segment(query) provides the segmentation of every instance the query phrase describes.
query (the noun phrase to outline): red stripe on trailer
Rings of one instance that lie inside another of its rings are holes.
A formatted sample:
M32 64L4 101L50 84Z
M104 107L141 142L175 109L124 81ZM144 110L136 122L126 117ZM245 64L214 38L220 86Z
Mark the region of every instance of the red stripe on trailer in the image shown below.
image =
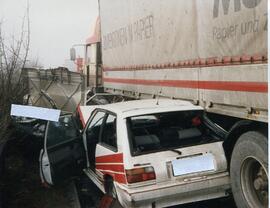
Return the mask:
M254 92L268 93L268 84L265 82L244 82L226 81L199 81L199 88L202 89L218 90L235 91Z
M125 173L124 167L123 164L110 164L96 163L96 169L99 169L101 171L107 171L105 170L111 171Z
M116 83L125 84L144 85L155 86L174 87L181 88L205 89L210 90L217 90L232 91L253 92L267 93L268 91L268 86L267 82L252 82L230 81L206 81L184 80L155 80L133 79L111 78L104 78L104 82Z
M267 55L257 54L253 54L255 55L248 55L230 56L216 57L200 58L188 60L184 60L175 62L168 63L154 64L148 64L135 65L125 66L113 67L103 66L103 71L130 71L139 70L158 69L179 68L197 68L206 67L223 66L238 65L255 64L268 63Z
M109 155L101 156L96 157L96 163L123 163L123 153L118 153L120 154L113 154Z

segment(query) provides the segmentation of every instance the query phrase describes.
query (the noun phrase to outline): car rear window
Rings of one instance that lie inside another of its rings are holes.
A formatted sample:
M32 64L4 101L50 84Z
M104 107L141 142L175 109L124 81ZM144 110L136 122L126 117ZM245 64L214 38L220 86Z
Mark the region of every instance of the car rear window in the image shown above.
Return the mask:
M129 138L132 154L135 155L152 152L170 149L192 145L202 144L207 142L211 142L213 139L210 134L209 129L204 125L203 118L203 111L199 110L192 110L194 111L189 111L171 112L136 116L127 118L127 122Z

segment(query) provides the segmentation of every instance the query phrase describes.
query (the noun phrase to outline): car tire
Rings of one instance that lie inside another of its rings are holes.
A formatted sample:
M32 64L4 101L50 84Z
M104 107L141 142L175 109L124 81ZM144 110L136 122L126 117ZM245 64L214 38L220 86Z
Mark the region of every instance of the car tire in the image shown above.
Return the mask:
M117 192L114 184L113 179L109 178L110 179L107 179L105 190L106 191L106 195L112 198L113 199L109 207L112 208L123 208L123 207L120 203L118 199Z
M115 188L113 180L109 180L107 184L107 187L106 194L112 197L112 198L117 200L118 199L117 194L116 188Z
M238 208L264 208L268 207L268 141L265 135L259 132L255 131L250 131L241 135L235 145L233 151L231 159L230 168L231 183L233 195L236 204Z

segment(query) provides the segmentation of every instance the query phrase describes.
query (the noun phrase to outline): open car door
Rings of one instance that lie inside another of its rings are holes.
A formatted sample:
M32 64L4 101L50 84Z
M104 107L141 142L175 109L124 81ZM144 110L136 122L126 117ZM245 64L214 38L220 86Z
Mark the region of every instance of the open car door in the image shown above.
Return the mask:
M80 174L85 166L85 152L83 147L83 143L79 129L76 124L75 118L71 115L65 115L60 117L58 122L49 121L46 128L44 144L44 148L41 152L40 157L40 171L42 182L52 185L57 184L63 181L72 177Z

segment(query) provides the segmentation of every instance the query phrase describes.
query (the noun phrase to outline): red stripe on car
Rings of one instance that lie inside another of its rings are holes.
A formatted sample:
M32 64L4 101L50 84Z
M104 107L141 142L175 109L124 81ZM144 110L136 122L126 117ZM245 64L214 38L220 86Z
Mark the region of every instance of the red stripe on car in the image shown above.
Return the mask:
M123 153L118 153L120 154L115 154L100 156L96 157L96 163L123 163Z
M119 183L126 184L127 184L126 175L123 173L113 173L106 171L101 170L102 173L106 175L110 175L113 179L115 181Z
M125 173L125 172L123 164L96 164L96 169L98 169L102 171L105 170L105 171L107 170L116 172L120 172Z

